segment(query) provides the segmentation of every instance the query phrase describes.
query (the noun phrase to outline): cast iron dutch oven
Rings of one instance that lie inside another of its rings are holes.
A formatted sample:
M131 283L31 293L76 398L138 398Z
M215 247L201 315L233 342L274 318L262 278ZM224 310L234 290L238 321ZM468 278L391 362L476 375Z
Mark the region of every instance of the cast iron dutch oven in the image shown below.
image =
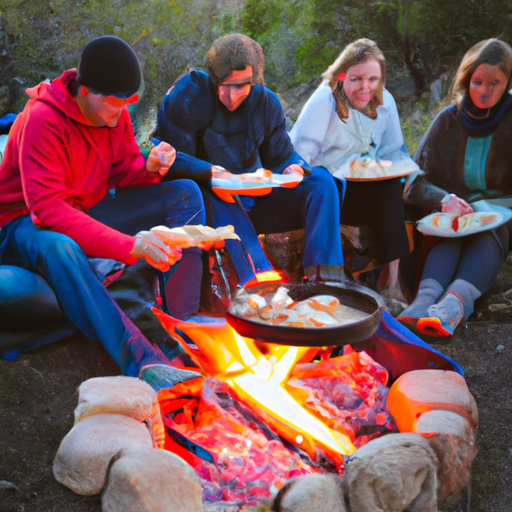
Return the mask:
M242 336L260 341L295 346L326 346L352 344L364 341L374 333L378 326L381 316L382 302L370 294L367 289L357 285L319 282L320 283L280 283L262 284L240 290L230 303L226 317L229 324ZM302 328L265 324L241 317L236 312L247 299L248 293L262 295L275 293L280 286L285 286L290 297L296 301L301 301L316 295L331 295L337 298L343 304L365 312L367 316L360 320L344 325L333 327L309 328Z

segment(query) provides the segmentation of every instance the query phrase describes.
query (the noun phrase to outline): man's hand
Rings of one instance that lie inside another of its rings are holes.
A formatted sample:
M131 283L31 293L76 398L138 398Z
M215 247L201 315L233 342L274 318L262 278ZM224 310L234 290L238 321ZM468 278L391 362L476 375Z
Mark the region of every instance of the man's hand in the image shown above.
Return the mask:
M224 168L220 166L214 165L212 165L211 170L211 179L217 179L230 180L233 178L233 174L228 171Z
M296 164L291 164L283 171L283 175L288 175L293 174L301 176L304 176L304 170L300 165Z
M182 258L182 251L180 247L173 247L167 246L161 238L149 231L141 231L136 236L135 242L130 254L138 259L144 258L146 262L163 272L169 270L170 266L174 264Z
M173 164L176 158L176 150L169 144L165 142L161 142L158 146L153 147L150 152L146 165L146 169L151 173L158 172L161 176L165 175Z
M459 216L469 214L474 212L473 208L464 200L460 198L454 194L448 194L442 199L441 204L441 209L442 213L454 213Z

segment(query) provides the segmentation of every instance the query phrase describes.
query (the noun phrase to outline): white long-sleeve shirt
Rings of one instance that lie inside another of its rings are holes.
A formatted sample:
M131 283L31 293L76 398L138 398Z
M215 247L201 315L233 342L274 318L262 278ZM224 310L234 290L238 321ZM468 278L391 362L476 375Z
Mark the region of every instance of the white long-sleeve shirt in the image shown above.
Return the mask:
M311 167L322 166L326 168L336 177L350 177L350 163L357 159L371 158L376 161L389 160L394 164L389 170L389 174L395 174L407 170L417 170L418 167L409 155L405 146L395 101L388 91L384 89L383 102L377 109L377 119L372 119L349 107L349 115L344 124L338 117L332 92L325 80L308 100L290 134L295 149Z

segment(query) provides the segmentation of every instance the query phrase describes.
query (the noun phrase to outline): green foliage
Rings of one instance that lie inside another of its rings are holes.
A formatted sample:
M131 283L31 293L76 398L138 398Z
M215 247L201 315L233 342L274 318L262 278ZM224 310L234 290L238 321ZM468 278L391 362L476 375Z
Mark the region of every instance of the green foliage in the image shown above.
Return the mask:
M414 156L421 141L428 128L435 117L435 115L430 111L419 108L419 109L414 112L415 116L410 116L408 117L402 116L401 121L401 125L405 143L410 155Z
M301 63L296 75L298 83L303 82L320 75L337 56L340 52L333 45L329 45L329 42L326 36L312 36L307 39L297 48L296 55L297 62Z
M120 0L78 0L71 2L64 0L2 0L0 23L5 35L5 41L0 40L0 63L2 70L0 85L8 85L11 94L10 110L20 110L26 100L23 89L33 85L46 78L54 78L67 68L76 67L81 50L90 39L103 35L115 35L129 42L134 48L143 66L146 85L146 95L143 102L147 105L158 102L171 84L190 65L198 67L203 65L205 52L218 34L234 30L236 22L237 10L219 10L207 0L148 0L144 2Z
M407 77L413 77L417 98L443 72L454 69L467 49L481 39L498 36L511 43L512 37L512 0L387 0L233 0L222 2L206 0L76 0L2 0L0 15L0 86L9 86L12 109L21 107L25 100L22 88L33 85L42 79L55 77L64 69L76 66L80 51L91 38L106 34L117 35L132 44L143 65L146 84L145 108L157 104L174 79L190 66L202 68L207 49L217 37L235 31L246 33L262 44L266 62L265 77L270 87L281 91L320 75L348 43L360 37L369 37L377 42L386 55L388 71L387 82L391 89Z
M256 40L262 40L279 26L283 8L283 3L276 0L267 0L265 3L260 0L247 0L241 15L241 28L243 33Z

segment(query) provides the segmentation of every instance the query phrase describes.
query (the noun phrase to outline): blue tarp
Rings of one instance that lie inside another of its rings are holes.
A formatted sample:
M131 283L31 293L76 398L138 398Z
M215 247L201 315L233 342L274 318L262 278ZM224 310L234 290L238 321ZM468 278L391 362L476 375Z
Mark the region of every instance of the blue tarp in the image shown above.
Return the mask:
M463 376L463 371L458 363L432 347L418 337L392 317L388 312L384 311L379 326L372 336L357 346L357 349L362 349L376 361L387 369L390 375L390 382L394 381L401 375L407 372L420 369L438 369L455 371Z

